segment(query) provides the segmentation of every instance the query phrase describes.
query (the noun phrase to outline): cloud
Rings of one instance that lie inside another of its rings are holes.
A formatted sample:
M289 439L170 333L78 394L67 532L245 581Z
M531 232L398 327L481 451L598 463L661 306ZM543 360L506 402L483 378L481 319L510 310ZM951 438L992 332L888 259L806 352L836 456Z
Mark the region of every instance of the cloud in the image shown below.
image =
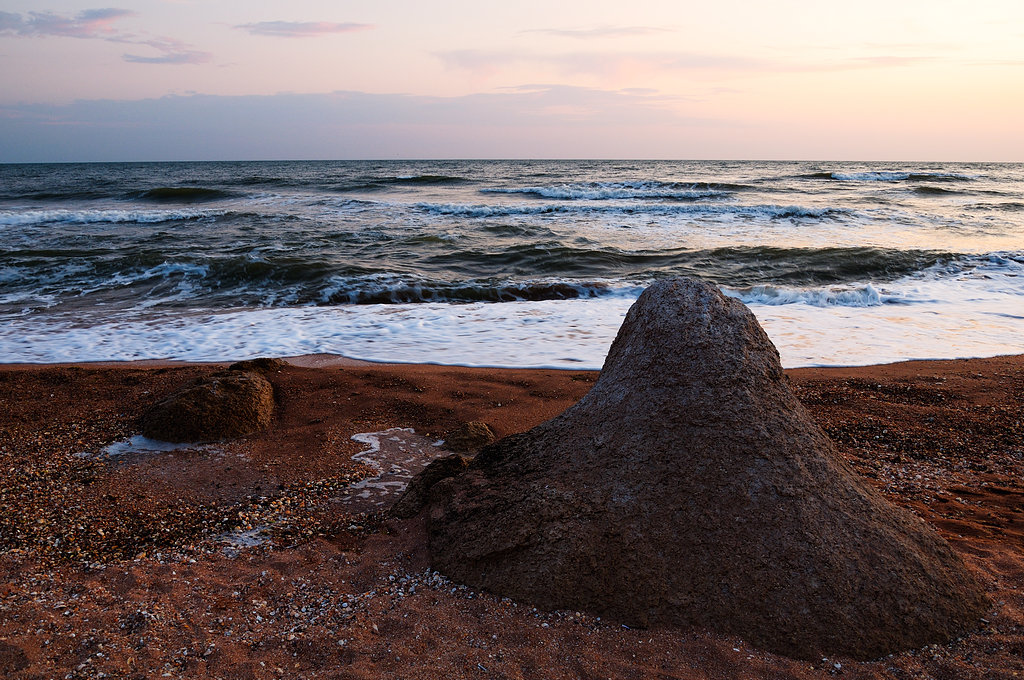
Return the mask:
M113 43L143 46L156 50L158 54L150 56L125 53L122 57L124 61L142 64L196 64L208 62L213 58L210 53L192 49L188 44L172 38L141 36L116 29L113 24L120 19L137 16L136 11L114 8L87 9L70 18L49 12L30 12L26 15L4 12L0 12L0 35L11 35L25 37L64 37L100 40Z
M130 63L149 64L199 64L208 62L213 58L211 53L191 49L187 44L180 41L168 38L157 38L153 39L136 41L135 44L151 47L161 53L154 56L146 56L124 53L123 60Z
M587 29L528 29L521 33L537 33L560 37L565 37L577 39L596 39L643 36L673 31L671 29L641 26L625 26L621 27L606 26Z
M550 68L562 74L608 76L643 72L686 71L728 71L767 70L771 64L764 60L735 56L704 53L676 52L608 52L602 51L547 54L522 52L477 50L452 50L434 53L446 67L466 70L480 74L491 74L501 69L519 66Z
M267 21L255 23L237 25L235 28L243 29L254 35L295 38L314 37L329 34L345 33L371 29L374 25L349 22L342 23L320 22L303 22Z
M862 57L854 58L831 65L825 63L825 70L851 70L863 68L877 68L900 67L907 66L931 60L930 57L910 56L878 55L880 56Z
M83 11L73 17L65 17L49 12L30 12L24 16L12 13L0 12L0 33L13 34L24 36L51 36L93 39L105 39L118 34L112 25L116 20L137 15L133 11L124 9L104 8Z
M0 11L0 34L9 34L16 33L23 23L22 17L20 15L12 13Z
M464 49L435 52L434 54L446 68L461 69L476 73L489 74L502 68L514 66L518 64L528 64L536 61L536 57L520 52Z
M542 53L478 50L451 50L433 54L448 68L467 70L478 75L491 75L501 70L519 67L546 68L563 75L587 75L605 78L620 77L634 77L639 73L665 73L678 72L744 75L763 73L783 73L824 72L903 67L931 60L923 56L897 56L887 55L807 62L800 62L711 53L662 51L640 52L583 51L563 53Z
M684 137L688 130L728 127L731 123L688 117L677 98L650 94L536 83L500 92L441 97L344 91L326 94L285 94L265 96L229 96L195 95L131 101L98 100L78 101L68 105L18 105L0 112L0 145L8 162L46 161L271 159L278 158L603 157L648 156L662 154L665 136ZM648 139L661 134L659 142Z
M197 51L187 51L185 52L170 52L155 56L146 56L127 53L122 55L122 59L128 63L149 64L200 64L209 62L212 58L211 54L207 52Z

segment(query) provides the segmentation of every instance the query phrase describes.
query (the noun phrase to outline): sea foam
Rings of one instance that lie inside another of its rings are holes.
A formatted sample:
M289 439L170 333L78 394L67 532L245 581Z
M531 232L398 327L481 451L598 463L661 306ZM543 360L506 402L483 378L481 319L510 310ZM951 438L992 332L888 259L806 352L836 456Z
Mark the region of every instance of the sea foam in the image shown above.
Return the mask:
M136 210L97 209L93 210L35 210L12 212L0 212L0 226L15 226L38 225L53 223L82 224L113 223L135 223L148 224L179 220L192 220L223 215L224 211L184 210Z
M433 303L252 309L230 311L140 312L122 315L78 314L39 320L26 317L9 318L0 339L0 357L9 362L52 362L162 358L201 361L225 361L268 355L337 354L370 361L430 363L473 366L598 369L633 298L609 296L601 298L464 304ZM1017 313L1021 290L1012 286L1002 292L985 285L984 277L966 276L951 280L911 278L883 288L842 291L726 291L746 300L779 350L785 366L874 364L906 359L949 358L1019 353L1024 335L1024 315Z

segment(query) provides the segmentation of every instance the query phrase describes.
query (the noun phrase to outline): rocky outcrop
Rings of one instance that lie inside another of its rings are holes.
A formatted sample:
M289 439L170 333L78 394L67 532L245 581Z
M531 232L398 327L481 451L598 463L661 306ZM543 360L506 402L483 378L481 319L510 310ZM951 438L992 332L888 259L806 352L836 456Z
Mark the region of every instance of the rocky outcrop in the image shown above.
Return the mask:
M271 422L274 406L273 388L268 380L259 373L249 371L229 370L216 373L193 384L159 402L144 415L142 421L142 434L149 438L172 442L206 442L240 437L266 428Z
M594 387L579 403L551 421L485 447L464 472L432 486L427 512L432 565L455 580L547 608L582 609L633 625L698 625L741 637L772 651L801 658L841 655L864 659L947 639L974 625L987 606L978 585L946 542L919 518L888 503L851 470L790 391L777 352L749 310L710 285L679 278L651 285L629 311Z

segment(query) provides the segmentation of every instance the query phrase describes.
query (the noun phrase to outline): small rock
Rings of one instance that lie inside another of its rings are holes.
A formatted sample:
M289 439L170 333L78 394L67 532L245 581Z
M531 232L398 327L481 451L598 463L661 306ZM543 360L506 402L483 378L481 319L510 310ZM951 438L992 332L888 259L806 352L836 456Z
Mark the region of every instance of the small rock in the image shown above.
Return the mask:
M154 406L142 419L142 434L149 438L171 442L205 442L240 437L263 429L270 424L274 407L273 388L267 379L258 373L247 371L222 371L214 374L168 397Z
M241 371L256 372L264 375L278 372L287 366L286 362L275 358L260 357L254 359L237 362L230 365L227 370L236 371Z
M454 452L475 452L494 441L496 437L491 428L485 423L477 421L471 421L465 423L447 434L444 438L444 448Z

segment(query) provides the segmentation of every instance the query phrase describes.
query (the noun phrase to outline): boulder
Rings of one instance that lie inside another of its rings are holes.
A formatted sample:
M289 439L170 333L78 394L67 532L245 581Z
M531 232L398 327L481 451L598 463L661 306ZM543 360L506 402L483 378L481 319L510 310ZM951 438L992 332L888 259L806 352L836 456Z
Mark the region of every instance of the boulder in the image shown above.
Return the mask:
M465 453L478 451L495 440L496 436L489 426L485 423L477 421L468 421L445 435L443 447L449 451Z
M248 371L229 370L213 374L175 393L156 404L142 417L142 435L154 439L172 442L206 442L240 437L266 428L271 422L274 406L273 389L268 380L259 373Z
M259 373L265 375L278 372L286 367L287 363L281 359L264 357L260 357L252 359L232 363L227 370Z
M586 610L632 626L697 625L745 639L771 651L808 660L837 654L865 660L947 639L975 625L988 606L978 584L946 542L920 518L887 502L849 467L792 393L775 348L745 305L695 279L673 279L651 285L628 312L594 387L581 401L553 420L485 447L463 473L433 485L426 511L431 564L454 580L550 609Z

